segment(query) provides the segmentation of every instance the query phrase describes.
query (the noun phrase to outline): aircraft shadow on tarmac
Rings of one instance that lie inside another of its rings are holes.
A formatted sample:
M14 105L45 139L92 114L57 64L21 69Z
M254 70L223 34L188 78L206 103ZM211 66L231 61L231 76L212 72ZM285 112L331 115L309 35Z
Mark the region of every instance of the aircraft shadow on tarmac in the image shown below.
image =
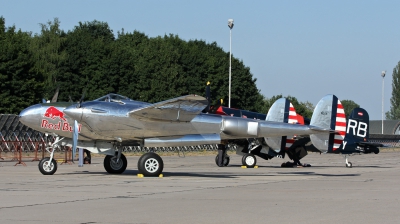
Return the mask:
M346 176L360 176L360 174L348 173L350 174L322 174L314 172L291 172L287 169L284 169L289 172L279 172L270 174L266 173L248 174L250 173L233 174L232 172L226 173L228 172L202 172L204 173L196 172L163 172L163 176L166 178L173 177L192 177L213 178L229 178L252 177L267 177L288 175L295 176L341 176L339 177ZM106 172L100 172L80 171L64 173L57 174L60 175L72 175L77 174L75 175L82 174L89 175L108 176L112 175L129 176L136 176L139 172L136 170L127 170L121 174L109 174Z
M313 165L310 167L289 167L271 166L259 166L259 168L266 168L283 169L308 169L319 168L317 169L326 168L341 168L348 169L342 165L334 166L323 165L321 166ZM361 165L357 166L355 164L352 168L352 169L361 168L394 168L391 166L385 166L367 165L368 166ZM238 166L236 165L231 165L234 166ZM230 164L229 166L231 166ZM239 165L238 167L240 167Z

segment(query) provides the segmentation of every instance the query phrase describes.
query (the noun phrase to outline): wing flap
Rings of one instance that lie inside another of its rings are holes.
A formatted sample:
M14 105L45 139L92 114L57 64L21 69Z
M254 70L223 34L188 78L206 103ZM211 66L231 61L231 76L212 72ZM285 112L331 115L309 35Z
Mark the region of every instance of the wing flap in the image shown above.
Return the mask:
M153 104L143 108L129 112L129 116L140 120L149 121L159 121L188 122L192 120L196 116L208 105L207 99L201 96L195 95L188 95L168 100Z

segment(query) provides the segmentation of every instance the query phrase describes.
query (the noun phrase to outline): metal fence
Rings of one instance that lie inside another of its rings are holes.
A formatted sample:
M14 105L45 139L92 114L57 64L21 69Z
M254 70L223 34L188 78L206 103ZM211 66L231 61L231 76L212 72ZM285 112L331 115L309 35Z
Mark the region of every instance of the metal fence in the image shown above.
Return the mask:
M20 123L17 115L6 115L2 114L0 117L0 153L15 152L20 150L23 152L41 152L45 148L45 144L49 142L54 142L55 137L51 135L47 135L47 136L43 133L34 130ZM182 146L180 147L153 147L127 146L122 147L123 152L147 152L151 151L156 152L169 152L182 151L186 152L205 151L212 151L217 150L217 145L215 144L213 145ZM65 147L61 147L56 149L56 151L65 151ZM235 147L230 147L231 150L235 150Z
M55 137L51 135L46 136L45 134L34 130L26 126L19 122L18 115L6 115L2 114L0 117L0 152L15 152L20 149L23 152L40 152L45 148L45 143L54 142ZM212 145L183 146L179 147L157 147L153 148L136 146L123 146L123 152L147 152L151 151L158 152L169 152L182 151L186 152L205 151L212 151L217 150L217 144ZM390 135L370 134L370 141L373 142L381 143L388 147L400 147L400 135ZM231 145L227 148L232 151L236 150L236 145ZM61 149L57 149L57 151L65 151L62 146Z

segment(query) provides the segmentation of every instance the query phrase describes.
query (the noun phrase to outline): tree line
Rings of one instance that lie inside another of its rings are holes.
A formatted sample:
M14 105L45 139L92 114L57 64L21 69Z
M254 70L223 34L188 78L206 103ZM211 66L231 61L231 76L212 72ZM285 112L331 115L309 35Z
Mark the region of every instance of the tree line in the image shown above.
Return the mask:
M0 114L17 114L23 109L44 99L50 99L59 87L58 101L78 101L85 91L85 100L92 100L111 92L121 94L133 99L152 103L188 94L205 95L206 82L211 81L211 96L214 101L228 102L228 84L229 52L225 52L216 42L208 43L202 40L191 40L187 41L180 39L178 35L169 35L150 37L136 30L132 32L118 31L116 37L106 22L95 21L87 22L80 22L70 31L60 30L60 21L56 18L40 25L41 33L34 34L16 29L15 25L10 27L5 27L5 18L0 17L0 83L1 87ZM283 95L266 98L260 93L249 67L245 66L242 60L232 57L232 84L231 107L253 111L266 114L272 103ZM300 102L294 97L288 96L299 114L311 118L313 106L310 102ZM352 101L348 101L350 110L358 105Z

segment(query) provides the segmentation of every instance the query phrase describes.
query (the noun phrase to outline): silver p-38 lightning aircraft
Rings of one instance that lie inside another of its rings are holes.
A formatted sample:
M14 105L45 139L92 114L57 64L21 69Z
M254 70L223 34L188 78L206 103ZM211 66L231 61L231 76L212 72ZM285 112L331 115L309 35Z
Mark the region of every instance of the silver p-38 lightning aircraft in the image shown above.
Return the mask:
M340 136L339 131L335 129L336 117L336 109L337 98L333 95L328 95L321 99L314 112L310 125L302 125L264 120L260 120L203 113L203 109L209 104L206 98L196 95L188 95L152 104L133 100L117 94L108 94L96 100L76 103L42 103L31 106L23 110L19 116L20 122L29 127L38 131L56 136L56 140L48 146L47 150L61 146L68 146L84 148L94 153L105 154L104 167L107 172L115 174L124 172L127 166L127 159L122 153L122 145L139 145L149 147L169 147L211 144L227 144L232 140L252 138L261 138L300 135L310 136L315 146L322 151L329 149L329 136L333 134ZM164 165L160 156L153 152L147 152L138 159L138 171L145 176L158 176L162 172ZM43 175L53 175L57 169L57 162L52 158L55 150L51 150L50 157L43 158L39 163L39 169Z

